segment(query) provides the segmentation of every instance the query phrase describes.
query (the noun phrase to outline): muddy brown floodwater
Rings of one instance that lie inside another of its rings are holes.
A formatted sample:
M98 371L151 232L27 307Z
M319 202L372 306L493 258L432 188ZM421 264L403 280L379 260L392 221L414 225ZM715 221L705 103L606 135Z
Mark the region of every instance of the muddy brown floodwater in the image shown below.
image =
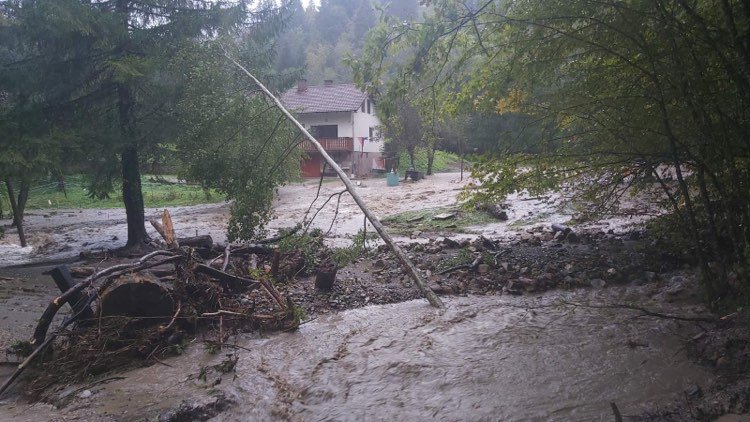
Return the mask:
M644 298L643 286L624 286L605 289L552 292L536 297L486 296L447 298L447 311L439 313L420 300L388 305L372 306L325 316L304 325L297 331L264 338L239 337L234 352L240 358L233 373L215 375L205 369L227 357L222 353L211 355L199 344L193 344L184 355L147 368L137 369L105 383L71 387L60 395L75 398L59 411L46 404L14 404L12 398L0 403L0 420L150 420L162 415L175 415L174 408L200 410L202 415L216 421L286 420L613 420L610 403L615 402L624 416L639 414L652 405L680 398L689 387L709 384L713 375L689 360L681 347L700 330L694 323L639 317L636 311L578 306L563 303L588 304L623 303ZM664 313L696 316L706 311L700 306L645 302L639 304Z

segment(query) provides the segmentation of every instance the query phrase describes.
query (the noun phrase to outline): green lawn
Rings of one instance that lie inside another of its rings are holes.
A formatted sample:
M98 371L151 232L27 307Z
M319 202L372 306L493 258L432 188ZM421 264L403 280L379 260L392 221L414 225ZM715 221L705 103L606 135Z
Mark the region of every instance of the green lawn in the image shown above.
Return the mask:
M67 196L57 189L57 183L53 182L36 185L31 188L26 208L30 210L41 209L89 208L102 209L123 207L122 196L118 185L115 192L111 193L109 198L101 200L94 199L87 196L86 183L82 176L66 176ZM142 176L142 185L145 207L154 208L191 205L221 202L224 198L213 190L208 197L200 186L182 183L170 184L153 181L152 176ZM7 198L4 198L4 208L7 208ZM168 178L174 181L174 176Z

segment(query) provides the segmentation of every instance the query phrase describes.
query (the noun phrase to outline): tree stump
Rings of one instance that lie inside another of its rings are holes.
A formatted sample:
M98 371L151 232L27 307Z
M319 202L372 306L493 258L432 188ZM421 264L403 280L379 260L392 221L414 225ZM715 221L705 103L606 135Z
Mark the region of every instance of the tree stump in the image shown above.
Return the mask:
M154 322L160 322L161 318L170 319L174 314L176 308L174 299L172 298L170 286L160 280L151 272L140 272L119 277L115 282L102 293L100 303L101 316L122 316L138 318L154 318Z
M320 290L331 290L335 281L338 268L335 263L324 263L317 267L315 282L316 288Z

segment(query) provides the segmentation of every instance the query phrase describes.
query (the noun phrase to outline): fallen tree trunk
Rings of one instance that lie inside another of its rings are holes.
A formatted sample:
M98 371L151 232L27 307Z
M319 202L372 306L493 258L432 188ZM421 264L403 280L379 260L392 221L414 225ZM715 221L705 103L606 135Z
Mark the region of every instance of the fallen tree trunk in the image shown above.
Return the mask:
M84 278L89 276L93 274L97 271L97 268L89 266L81 266L79 267L71 267L69 270L71 275L76 278ZM174 275L175 273L173 269L161 268L153 268L149 271L158 277L166 277Z
M422 278L417 269L408 257L394 241L380 221L370 210L360 196L349 178L318 141L283 105L278 98L271 93L259 80L244 67L230 56L225 49L225 56L231 61L257 85L276 106L302 133L313 145L325 160L327 164L331 166L344 184L347 190L388 247L389 247L403 267L411 277L423 295L431 305L437 308L444 308L443 303Z
M72 307L74 314L80 314L80 319L87 319L93 317L93 312L89 304L89 295L79 291L71 295L67 302ZM74 287L76 284L71 273L66 265L62 265L56 267L47 273L53 278L53 279L61 293L63 293Z
M175 312L176 306L171 294L172 289L167 283L163 283L152 273L145 271L137 273L127 274L118 278L101 293L99 304L100 315L104 317L111 316L119 316L169 319Z
M177 238L177 241L180 246L199 247L208 248L212 248L214 244L211 235L198 235L200 236Z
M57 298L53 299L44 312L38 323L33 336L32 345L46 344L45 338L50 324L60 308L74 296L88 287L92 285L94 281L104 277L110 278L119 276L134 271L146 269L182 259L182 256L174 256L155 262L148 262L150 259L160 255L167 255L172 253L166 251L155 251L145 256L140 260L133 264L123 264L114 266L103 270L78 283L69 289ZM80 318L80 314L75 314L74 318Z

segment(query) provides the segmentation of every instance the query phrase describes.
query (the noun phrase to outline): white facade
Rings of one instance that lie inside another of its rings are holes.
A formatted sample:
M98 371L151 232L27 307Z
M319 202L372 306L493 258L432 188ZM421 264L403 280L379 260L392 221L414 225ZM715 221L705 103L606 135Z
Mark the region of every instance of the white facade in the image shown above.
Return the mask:
M378 130L380 122L376 115L375 105L368 95L352 84L335 84L331 81L325 81L325 85L308 86L305 80L300 80L296 89L290 89L283 96L282 100L291 110L296 112L298 120L314 135L318 137L326 150L342 169L353 176L366 177L371 174L385 171L385 160L383 156L383 143ZM303 177L316 177L329 172L322 158L310 145L304 144L309 156L301 164Z
M381 123L375 114L375 106L373 102L368 99L359 110L352 113L353 129L353 137L355 141L355 151L360 152L382 152L383 144L383 139L379 136L378 127ZM367 138L362 145L359 142L359 137ZM369 102L370 113L367 112L367 102ZM363 113L363 107L365 110Z
M378 153L382 152L383 144L383 139L379 136L378 127L381 123L375 114L374 103L370 102L370 113L367 113L367 109L366 104L364 113L361 108L353 112L306 113L298 115L298 120L309 130L312 126L333 125L338 125L338 137L352 138L354 141L354 152L373 152ZM361 142L361 138L365 138L364 142Z

